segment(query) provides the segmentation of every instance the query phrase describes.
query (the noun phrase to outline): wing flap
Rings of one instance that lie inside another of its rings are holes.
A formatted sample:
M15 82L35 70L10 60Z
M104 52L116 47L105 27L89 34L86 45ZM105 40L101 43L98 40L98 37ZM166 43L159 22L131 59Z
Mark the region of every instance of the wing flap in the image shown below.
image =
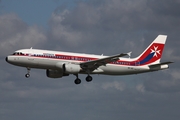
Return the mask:
M122 53L117 55L112 56L99 59L85 62L81 63L80 64L81 68L85 70L85 71L89 70L87 71L92 71L96 69L100 66L104 65L104 66L108 63L114 62L120 59L118 58L121 57L128 55L127 53Z

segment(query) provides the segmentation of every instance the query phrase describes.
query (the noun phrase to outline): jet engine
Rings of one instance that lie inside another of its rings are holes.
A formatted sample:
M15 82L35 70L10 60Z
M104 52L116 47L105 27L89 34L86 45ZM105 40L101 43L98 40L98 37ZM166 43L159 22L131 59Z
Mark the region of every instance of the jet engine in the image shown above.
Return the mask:
M75 74L80 72L81 68L80 65L72 64L65 64L65 68L64 66L65 70L65 73L71 74Z
M79 73L81 69L80 65L76 64L68 63L62 63L60 62L56 64L56 67L61 70L64 72L62 73L70 74L74 74Z
M64 76L68 76L70 74L66 74L62 72L64 71L56 70L47 69L46 72L47 77L52 78L60 78Z

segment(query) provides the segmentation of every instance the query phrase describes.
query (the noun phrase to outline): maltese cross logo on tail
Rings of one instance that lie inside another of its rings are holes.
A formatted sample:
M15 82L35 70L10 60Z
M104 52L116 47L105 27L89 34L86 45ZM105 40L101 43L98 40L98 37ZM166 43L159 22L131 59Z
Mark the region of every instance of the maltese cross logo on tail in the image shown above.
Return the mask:
M154 56L158 57L158 53L160 56L160 51L162 50L158 50L158 45L156 48L154 45L154 49L151 49L151 53L155 53L154 54L153 58Z

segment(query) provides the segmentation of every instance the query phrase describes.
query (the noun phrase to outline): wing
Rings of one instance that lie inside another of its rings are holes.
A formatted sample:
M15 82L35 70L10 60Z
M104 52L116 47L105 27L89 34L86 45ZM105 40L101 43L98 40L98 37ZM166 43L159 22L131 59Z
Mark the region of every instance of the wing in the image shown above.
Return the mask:
M104 65L104 66L109 63L114 62L120 59L118 58L121 57L128 55L128 53L124 54L126 53L121 53L123 54L120 54L112 56L99 59L86 62L80 63L81 68L85 71L92 71L96 69L100 66Z

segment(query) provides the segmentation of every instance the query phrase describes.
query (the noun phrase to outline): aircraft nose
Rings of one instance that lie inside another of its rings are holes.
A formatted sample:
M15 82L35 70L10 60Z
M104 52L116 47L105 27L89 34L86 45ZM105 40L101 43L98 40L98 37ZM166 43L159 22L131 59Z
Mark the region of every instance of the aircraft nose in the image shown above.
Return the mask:
M8 62L8 57L5 58L6 62Z

